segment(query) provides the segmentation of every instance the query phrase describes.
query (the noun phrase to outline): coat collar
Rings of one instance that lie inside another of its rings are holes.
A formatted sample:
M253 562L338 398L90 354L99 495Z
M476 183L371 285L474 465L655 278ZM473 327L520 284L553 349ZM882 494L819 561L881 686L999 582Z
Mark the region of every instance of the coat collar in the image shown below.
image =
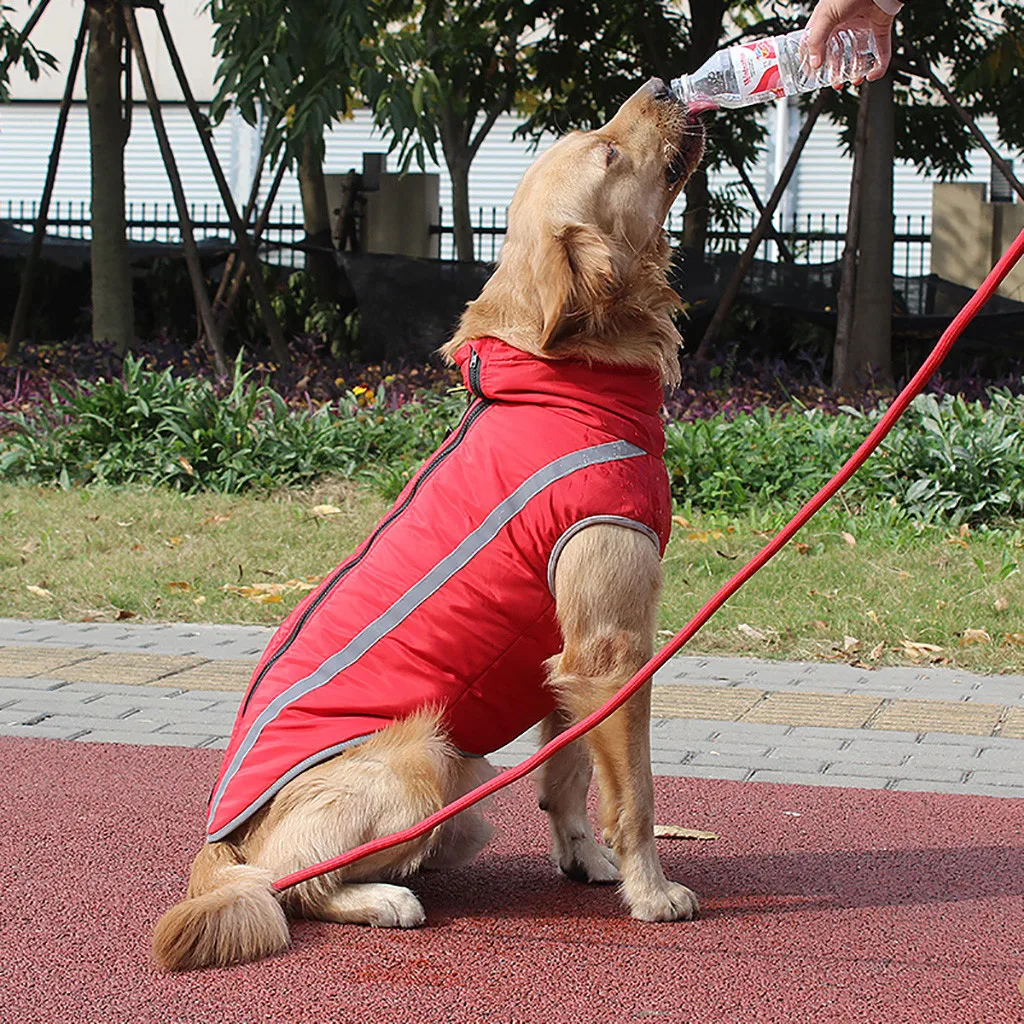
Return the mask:
M649 453L660 457L664 451L664 430L660 415L663 399L663 389L659 373L650 369L614 367L571 360L545 360L511 346L497 338L485 337L465 344L454 354L466 387L476 396L503 403L528 403L563 409L639 446Z

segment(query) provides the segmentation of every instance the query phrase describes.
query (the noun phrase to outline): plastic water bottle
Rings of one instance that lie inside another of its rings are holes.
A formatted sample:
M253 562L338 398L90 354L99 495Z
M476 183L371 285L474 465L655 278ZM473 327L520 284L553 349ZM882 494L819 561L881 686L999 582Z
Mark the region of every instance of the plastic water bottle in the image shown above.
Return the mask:
M736 108L764 102L837 84L861 79L880 62L873 31L858 28L839 31L830 39L824 64L814 71L805 61L800 47L806 30L734 45L715 54L696 72L672 80L671 87L677 98L693 106Z

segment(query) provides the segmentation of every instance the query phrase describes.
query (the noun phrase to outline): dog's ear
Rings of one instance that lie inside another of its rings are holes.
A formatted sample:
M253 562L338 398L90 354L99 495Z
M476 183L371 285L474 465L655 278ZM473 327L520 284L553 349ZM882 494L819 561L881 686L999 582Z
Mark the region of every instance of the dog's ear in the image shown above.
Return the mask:
M586 323L600 321L602 308L606 305L614 290L615 278L612 253L605 239L595 227L579 223L570 223L546 234L534 272L534 282L540 296L542 323L539 342L542 349L549 349L562 337L582 328Z

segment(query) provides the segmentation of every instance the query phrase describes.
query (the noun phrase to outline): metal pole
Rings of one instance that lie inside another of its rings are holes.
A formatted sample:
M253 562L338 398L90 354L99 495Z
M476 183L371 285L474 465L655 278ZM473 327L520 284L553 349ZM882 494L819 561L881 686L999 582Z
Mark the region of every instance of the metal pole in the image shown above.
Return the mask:
M13 48L4 59L0 67L0 82L4 79L13 62L18 59L27 40L46 8L50 0L39 0L36 8L26 22Z
M162 4L156 4L154 8L162 35L176 76L199 136L237 241L240 257L246 267L253 292L269 337L272 351L279 364L285 366L289 361L289 352L280 322L273 308L265 282L260 271L257 255L237 208L210 137L209 126L204 120L189 85L168 25Z
M227 376L229 368L221 337L214 318L188 212L186 199L173 155L131 0L121 0L126 30L134 53L158 143L173 194L181 231L184 253L201 321L213 352L215 367L219 374Z
M34 281L36 277L46 229L49 208L59 164L61 150L76 81L86 40L88 21L88 5L85 5L69 68L60 108L44 186L29 252L26 262L8 340L6 359L10 361L20 347L25 329Z
M799 158L812 130L828 99L828 90L823 90L817 97L808 112L807 118L799 134L781 175L767 202L756 227L727 284L714 315L706 330L696 354L696 359L707 360L720 335L726 318L738 294L744 279L752 263L757 249L767 232L767 228L796 168Z

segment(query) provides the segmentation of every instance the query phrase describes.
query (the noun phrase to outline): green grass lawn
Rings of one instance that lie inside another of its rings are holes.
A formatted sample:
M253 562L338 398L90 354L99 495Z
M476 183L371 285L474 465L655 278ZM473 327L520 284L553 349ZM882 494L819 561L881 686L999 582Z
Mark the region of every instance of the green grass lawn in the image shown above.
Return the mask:
M277 624L310 586L348 554L385 510L386 504L373 493L343 481L269 497L205 494L189 497L166 490L54 490L25 485L0 485L0 616L94 620L185 621ZM1024 672L1024 540L1020 529L961 531L886 524L883 515L869 521L850 516L839 506L816 520L723 608L686 648L686 652L890 664L943 663L986 672ZM660 627L672 633L765 542L778 514L752 519L725 519L686 512L679 515L665 560L666 580Z

